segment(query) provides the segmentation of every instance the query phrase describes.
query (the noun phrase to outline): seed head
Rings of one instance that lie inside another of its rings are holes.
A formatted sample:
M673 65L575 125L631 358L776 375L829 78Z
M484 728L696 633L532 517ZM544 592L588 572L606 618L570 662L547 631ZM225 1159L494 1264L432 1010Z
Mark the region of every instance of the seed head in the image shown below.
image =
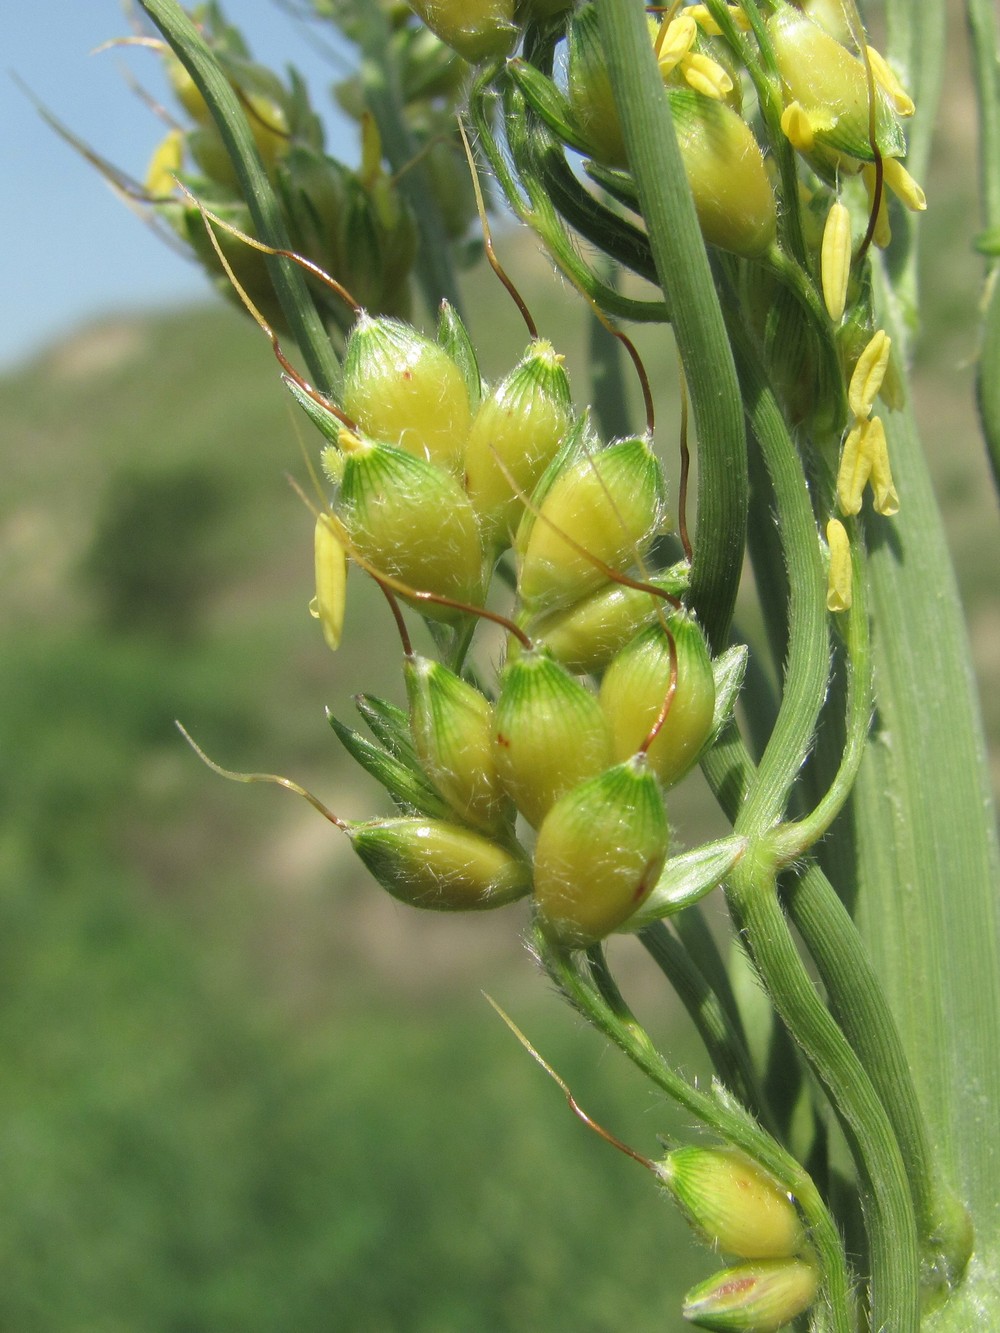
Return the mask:
M675 783L692 767L712 730L715 702L715 683L707 647L696 621L684 614L673 614L665 627L656 619L619 652L606 671L600 687L600 701L611 730L614 757L618 761L636 753L648 737L664 709L670 687L672 655L676 657L676 682L664 720L648 749L649 765L664 787ZM669 644L673 636L674 654Z
M155 150L147 169L144 183L147 191L154 199L173 195L175 188L175 177L181 170L184 153L184 135L180 129L171 129Z
M405 673L413 741L424 772L458 818L488 834L500 834L512 825L513 808L501 784L494 760L493 707L479 690L435 660L415 655L407 659Z
M518 34L514 21L515 0L406 0L410 7L437 36L467 60L473 63L508 55Z
M495 733L495 764L505 789L529 823L537 827L555 801L566 791L612 764L610 736L597 697L544 651L529 651L508 664L504 671L494 715Z
M679 146L702 232L706 242L749 258L762 256L775 240L777 215L776 200L760 148L750 128L729 105L689 89L670 91L669 99Z
M388 318L373 318L362 312L349 337L345 352L341 407L371 439L397 446L410 454L459 471L471 421L468 395L461 371L441 347L401 321Z
M483 401L473 421L464 455L465 487L482 526L485 544L509 545L524 508L521 496L530 495L557 451L570 424L572 413L569 383L561 361L549 342L535 341L517 367Z
M660 789L644 757L636 756L571 789L552 806L539 830L534 859L535 901L542 929L566 947L588 947L619 927L643 902L660 875L668 851L669 832Z
M584 454L561 471L542 497L537 514L526 512L514 542L519 555L518 591L526 607L538 612L574 603L601 585L608 578L601 565L623 573L645 552L662 523L665 489L660 465L645 437L618 441L600 452Z
M781 124L796 147L807 153L817 150L821 158L815 165L835 170L843 155L856 161L872 161L869 118L870 87L864 62L801 10L783 3L767 22L785 93L785 103L798 105L795 119ZM878 84L874 83L875 138L883 159L901 157L906 150L903 134L893 108Z
M663 603L661 599L644 590L612 581L604 584L570 607L558 610L529 623L527 628L532 637L544 643L553 656L573 672L599 673L648 621L652 620ZM676 595L683 590L685 581L678 573L670 571L650 577L650 583Z
M806 1243L805 1232L793 1202L779 1184L758 1165L733 1148L688 1146L672 1151L655 1168L657 1176L667 1188L700 1236L711 1246L745 1259L787 1259L801 1253Z
M685 1318L700 1327L719 1331L739 1330L743 1333L775 1333L812 1306L818 1293L819 1275L814 1265L802 1259L779 1259L748 1262L723 1270L692 1289L686 1296L682 1312Z
M612 167L626 167L627 159L621 127L606 61L597 8L594 3L586 3L576 10L567 30L567 94L577 124L590 149L591 156L603 164Z
M525 860L472 830L448 822L404 817L355 824L348 831L355 851L379 883L393 896L412 906L439 911L485 910L499 907L526 895L531 887L531 871Z
M411 589L478 605L483 595L484 573L482 548L474 512L458 481L444 469L391 445L373 443L343 431L341 438L345 456L337 510L354 548L379 571L396 578ZM418 598L415 602L428 617L452 622L462 613L455 609Z

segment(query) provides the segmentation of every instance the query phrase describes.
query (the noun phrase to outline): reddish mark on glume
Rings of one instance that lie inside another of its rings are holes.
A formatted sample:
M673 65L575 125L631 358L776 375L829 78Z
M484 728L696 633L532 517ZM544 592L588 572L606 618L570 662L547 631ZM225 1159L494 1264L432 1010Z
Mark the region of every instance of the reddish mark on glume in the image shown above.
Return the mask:
M639 880L633 895L632 901L637 904L645 898L652 886L651 881L652 877L651 873L657 865L659 858L651 858L647 863L642 875Z
M739 1296L745 1295L757 1285L757 1279L753 1276L746 1276L734 1279L719 1286L715 1291L716 1297Z

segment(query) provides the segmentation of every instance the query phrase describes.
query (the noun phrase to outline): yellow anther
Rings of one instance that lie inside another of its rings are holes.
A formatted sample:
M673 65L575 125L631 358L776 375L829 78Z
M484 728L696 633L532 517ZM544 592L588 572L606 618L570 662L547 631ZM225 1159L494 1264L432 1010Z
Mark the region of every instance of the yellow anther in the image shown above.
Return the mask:
M860 354L851 377L848 389L848 404L856 420L860 421L869 417L875 400L880 390L885 374L891 348L891 341L884 330L878 330Z
M687 12L695 21L702 32L709 36L717 36L722 35L722 30L710 12L706 4L696 4L689 7ZM749 31L750 27L749 20L741 6L732 4L727 6L729 14L737 28L744 31Z
M837 497L841 512L846 515L856 515L861 509L863 492L872 470L872 457L870 445L870 420L854 423L844 442L837 478Z
M902 117L908 117L914 114L915 106L894 72L880 52L868 45L867 53L875 80L888 98L897 114Z
M693 51L681 61L681 70L686 81L696 92L722 101L733 89L733 80L723 66L709 56Z
M838 324L844 314L851 264L851 230L850 215L846 206L838 200L830 208L824 228L821 250L821 280L825 304L830 318Z
M874 416L868 424L870 441L869 449L871 457L871 481L874 498L874 507L878 513L888 517L897 513L899 509L899 498L894 486L890 466L884 425L880 418Z
M703 33L710 36L722 36L722 31L705 4L697 4L688 8L687 12L694 20Z
M883 188L880 194L879 205L873 236L874 244L883 250L891 243L891 231L889 222L885 188L883 182ZM874 197L876 174L874 164L867 163L862 166L862 175L868 196L870 210L874 202Z
M659 66L663 77L669 75L690 51L697 37L697 23L688 15L684 14L669 21L666 25L661 27L657 35L655 47Z
M347 553L330 516L321 512L317 518L314 539L316 596L310 604L310 614L320 620L325 640L331 650L336 651L342 639L346 597Z
M182 167L184 138L181 130L175 129L168 132L156 149L150 161L145 178L145 187L149 194L155 198L161 198L172 194L176 183L174 178Z
M835 613L848 610L852 602L852 560L849 539L844 525L837 518L831 518L827 524L826 535L829 552L829 561L826 605L828 610Z
M783 110L780 123L782 130L794 148L802 152L808 152L814 145L814 132L809 118L803 107L797 102L791 102Z
M910 211L924 211L927 206L926 196L923 190L898 159L891 158L885 160L883 166L885 183Z

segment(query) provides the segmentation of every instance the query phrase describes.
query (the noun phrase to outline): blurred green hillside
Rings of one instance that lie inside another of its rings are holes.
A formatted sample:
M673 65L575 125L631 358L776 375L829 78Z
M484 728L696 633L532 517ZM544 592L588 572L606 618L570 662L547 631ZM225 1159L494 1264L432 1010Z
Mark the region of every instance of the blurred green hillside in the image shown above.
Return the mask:
M265 340L233 311L212 307L168 317L111 321L80 332L0 381L5 498L0 535L0 779L4 817L0 837L0 1329L16 1333L563 1333L679 1330L678 1294L713 1266L638 1168L586 1133L481 998L486 989L508 1008L595 1116L644 1152L680 1125L668 1109L550 995L522 948L519 908L475 919L429 917L400 907L365 880L344 840L306 805L272 788L235 788L201 766L173 727L175 717L226 767L287 772L347 817L384 809L374 784L347 764L323 708L349 719L355 691L402 695L388 612L362 579L352 578L344 649L332 657L309 615L312 521L284 474L309 484L299 433ZM937 336L925 346L918 395L961 571L992 736L1000 732L1000 618L995 598L997 511L970 414L975 262L928 273ZM483 274L469 307L490 375L514 363L526 338L516 313ZM702 1069L685 1020L652 995L641 951L620 946L644 1016L693 1075ZM551 285L533 306L583 394L586 334L577 305ZM695 776L670 805L681 838L692 840L716 821ZM510 243L516 278L531 289L545 266L529 246ZM659 394L663 450L672 453L677 414L668 389ZM674 365L660 350L648 360L655 385L673 385ZM933 223L943 236L957 221L946 203Z

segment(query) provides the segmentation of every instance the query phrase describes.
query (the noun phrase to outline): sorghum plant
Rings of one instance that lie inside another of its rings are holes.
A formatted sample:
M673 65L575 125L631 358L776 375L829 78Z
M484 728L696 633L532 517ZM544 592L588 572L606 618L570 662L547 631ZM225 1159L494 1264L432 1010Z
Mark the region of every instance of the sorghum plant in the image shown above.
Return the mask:
M707 1135L648 1165L702 1237L733 1262L687 1295L683 1316L710 1329L967 1330L1000 1327L1000 1157L995 1142L1000 1086L1000 947L996 832L960 608L912 412L907 373L919 324L918 256L926 170L950 25L943 0L889 0L873 17L849 0L645 5L639 0L313 0L361 50L360 73L340 90L362 127L362 168L353 173L328 157L305 89L260 67L213 6L190 19L173 0L143 0L189 124L172 129L140 194L254 314L280 354L287 386L317 429L328 490L315 508L316 615L331 649L342 639L348 567L384 589L408 705L360 697L368 737L338 718L332 725L352 756L383 784L396 810L355 824L326 811L385 890L417 908L476 912L528 898L536 959L569 1001ZM630 434L610 438L624 411L621 358L602 352L592 393L571 388L558 346L529 323L527 347L499 382L485 384L460 310L473 197L454 129L457 112L471 141L474 171L541 242L591 315L619 335L630 321L654 327L655 375L680 374L692 412L697 492L668 496L651 408ZM630 1012L604 949L610 934L635 935L691 1010L718 1072L709 1089L687 1082ZM995 16L983 0L967 0L983 135L984 252L992 263L1000 224L1000 133ZM671 787L699 762L732 828L720 841L682 850L668 822ZM990 290L980 383L984 431L997 457L1000 302ZM756 577L767 642L748 655L732 617L745 561ZM733 925L730 959L706 928L698 900L721 887ZM760 987L752 1044L731 981L748 968ZM477 630L486 618L504 631L499 661L477 651ZM831 1189L830 1140L841 1135L851 1174ZM437 327L409 323L414 278ZM436 652L415 651L409 629L423 617ZM885 19L882 50L869 44L869 17Z

